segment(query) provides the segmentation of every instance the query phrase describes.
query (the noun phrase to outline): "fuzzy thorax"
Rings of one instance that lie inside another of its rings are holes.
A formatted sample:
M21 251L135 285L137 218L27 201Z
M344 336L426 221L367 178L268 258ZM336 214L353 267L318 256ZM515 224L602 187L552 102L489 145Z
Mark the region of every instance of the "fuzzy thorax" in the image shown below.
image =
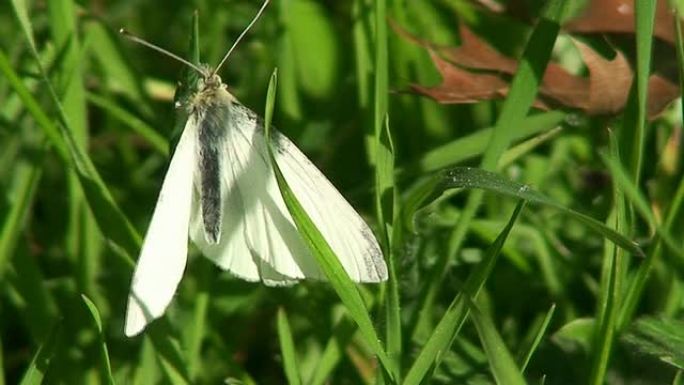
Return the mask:
M219 75L215 74L208 66L202 66L203 72L202 76L198 81L196 91L191 94L188 100L184 105L190 114L204 111L209 107L219 105L226 105L235 99L227 90L227 86L222 81Z

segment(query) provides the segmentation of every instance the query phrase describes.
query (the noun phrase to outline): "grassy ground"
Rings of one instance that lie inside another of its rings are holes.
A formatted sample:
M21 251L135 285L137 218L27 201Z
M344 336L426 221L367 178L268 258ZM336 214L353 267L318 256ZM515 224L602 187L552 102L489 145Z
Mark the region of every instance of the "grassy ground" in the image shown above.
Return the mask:
M183 65L124 39L115 32L121 27L185 57L193 34L193 11L198 9L201 61L215 64L261 5L251 1L108 2L59 0L40 2L14 0L0 4L0 107L0 384L64 383L69 384L231 383L260 384L455 384L677 384L684 361L682 209L681 99L677 100L656 119L648 120L646 89L650 66L668 58L681 73L683 55L658 52L650 39L655 10L650 2L639 2L631 45L635 74L632 92L623 111L610 116L590 116L575 110L532 108L548 58L567 66L578 62L578 53L553 50L562 19L580 8L576 3L527 1L527 17L494 16L466 1L351 1L275 0L220 73L233 94L255 111L273 111L273 122L313 160L375 229L391 272L387 284L356 286L330 262L335 260L291 198L287 201L302 231L316 248L333 284L307 281L284 289L243 282L218 269L195 250L167 315L136 339L123 337L123 319L132 270L166 167L179 122L173 108L174 89ZM520 61L504 99L463 105L443 105L406 91L412 83L435 85L441 81L427 50L400 37L385 23L389 17L420 38L456 47L459 20L483 34L492 45ZM271 73L278 67L278 79L274 104L265 103Z

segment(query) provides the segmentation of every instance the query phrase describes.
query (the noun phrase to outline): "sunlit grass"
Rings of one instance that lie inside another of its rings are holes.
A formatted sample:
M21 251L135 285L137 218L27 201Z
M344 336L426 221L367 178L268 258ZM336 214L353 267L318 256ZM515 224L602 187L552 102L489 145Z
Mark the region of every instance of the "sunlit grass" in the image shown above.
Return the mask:
M648 120L647 88L651 69L660 58L662 41L652 42L655 5L637 2L634 41L634 84L624 112L614 117L593 117L559 107L540 112L533 105L563 17L578 10L560 0L530 10L531 23L483 11L467 2L445 1L412 2L356 0L342 3L275 0L220 73L235 96L294 140L373 227L390 269L387 284L354 286L284 180L279 178L281 191L300 232L330 282L305 282L281 289L240 281L200 258L191 258L178 292L166 316L149 327L142 337L124 338L123 319L133 265L184 115L173 110L173 93L177 81L188 81L181 64L121 39L116 32L121 26L190 60L215 63L261 5L254 2L171 2L163 7L142 2L88 3L59 0L36 4L15 0L0 5L0 290L0 384L76 383L81 384L217 383L302 384L541 383L549 384L634 382L673 383L684 362L679 342L683 291L682 199L681 111L672 106L659 118ZM440 80L427 51L395 34L386 24L388 17L425 39L456 47L460 21L521 61L503 100L456 106L442 105L404 91L410 83L437 84ZM670 51L678 73L684 73L682 39L678 35Z

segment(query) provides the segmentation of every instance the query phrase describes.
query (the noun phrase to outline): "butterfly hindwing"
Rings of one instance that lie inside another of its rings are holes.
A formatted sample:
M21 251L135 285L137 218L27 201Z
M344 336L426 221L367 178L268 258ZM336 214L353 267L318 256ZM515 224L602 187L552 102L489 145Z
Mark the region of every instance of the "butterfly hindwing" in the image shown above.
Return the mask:
M274 137L275 158L288 184L306 212L336 254L351 279L357 282L379 282L387 279L387 269L379 246L370 228L326 177L321 172L288 138L276 131Z
M231 113L231 134L228 143L239 160L240 167L248 171L237 181L244 200L247 240L253 250L279 273L295 279L308 278L324 278L297 230L279 191L267 154L267 149L261 122L252 111L236 102ZM275 157L288 183L304 208L337 255L352 280L359 282L377 282L386 279L387 271L380 249L371 230L337 190L291 141L275 130L273 134Z

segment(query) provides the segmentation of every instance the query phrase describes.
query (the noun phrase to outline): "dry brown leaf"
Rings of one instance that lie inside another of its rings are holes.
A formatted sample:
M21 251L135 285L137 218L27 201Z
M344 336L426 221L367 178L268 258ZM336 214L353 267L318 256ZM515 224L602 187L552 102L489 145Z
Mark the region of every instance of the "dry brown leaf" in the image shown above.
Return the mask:
M576 40L575 44L582 56L583 60L589 71L589 86L588 99L586 108L587 114L596 115L615 114L622 110L626 103L631 85L633 74L628 62L625 57L620 51L616 51L616 55L611 61L604 58L589 46Z
M563 105L572 108L587 109L589 97L589 80L585 78L571 74L559 65L554 63L549 63L545 72L542 83L540 86L540 94L546 97L550 98Z
M448 60L461 66L483 70L497 71L509 74L513 74L517 67L517 62L513 59L501 54L487 43L474 34L464 23L460 23L459 29L461 40L461 45L454 48L441 48L440 53Z
M593 0L589 2L583 14L579 17L567 23L564 27L567 31L582 33L626 33L633 34L635 31L634 4L634 0ZM675 40L674 27L671 11L667 8L667 0L659 0L657 4L654 31L654 35L661 39L673 44ZM638 1L653 1L651 0L635 0Z
M413 84L411 87L414 91L430 97L441 103L471 103L503 97L509 92L508 76L501 77L497 75L513 75L517 69L517 61L502 54L470 30L463 22L460 26L461 45L457 47L440 47L412 35L404 30L395 23L390 22L395 31L408 40L428 49L435 65L444 79L438 86L428 87ZM534 103L534 107L548 110L550 102L567 107L580 109L591 115L610 115L618 113L624 109L632 82L633 72L624 54L617 49L613 60L607 60L590 47L578 41L574 41L589 72L589 77L576 76L570 73L558 64L552 62L548 64L539 91L539 96ZM648 113L651 118L660 113L669 103L679 95L678 87L666 79L654 74L649 80L649 90ZM499 74L486 74L487 71Z
M507 83L499 77L494 75L475 73L464 70L440 57L436 52L430 50L430 54L433 61L443 80L440 85L432 87L426 87L415 84L411 86L412 89L422 94L430 97L441 103L472 103L484 100L488 100L501 97L507 88Z
M653 74L649 79L648 88L648 101L647 99L648 116L652 118L658 115L675 99L680 95L679 87L672 83L668 80L657 74Z

